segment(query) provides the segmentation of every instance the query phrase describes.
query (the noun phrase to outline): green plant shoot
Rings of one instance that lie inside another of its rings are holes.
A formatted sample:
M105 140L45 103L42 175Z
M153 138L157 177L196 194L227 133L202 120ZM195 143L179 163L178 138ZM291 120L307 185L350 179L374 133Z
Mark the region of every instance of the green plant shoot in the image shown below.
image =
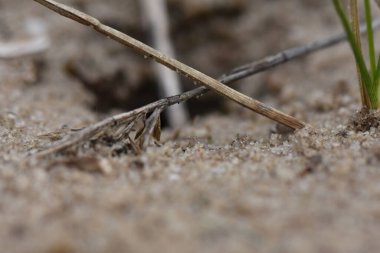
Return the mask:
M357 0L350 0L350 8L351 10L350 15L347 14L343 5L342 0L333 0L334 6L345 31L354 56L358 72L358 76L362 102L362 105L370 109L380 109L380 92L379 88L380 78L380 55L376 58L376 54L372 22L372 17L371 4L370 0L364 0L365 17L367 29L367 37L369 60L369 67L367 67L363 54L360 37L359 26L359 22L358 5Z

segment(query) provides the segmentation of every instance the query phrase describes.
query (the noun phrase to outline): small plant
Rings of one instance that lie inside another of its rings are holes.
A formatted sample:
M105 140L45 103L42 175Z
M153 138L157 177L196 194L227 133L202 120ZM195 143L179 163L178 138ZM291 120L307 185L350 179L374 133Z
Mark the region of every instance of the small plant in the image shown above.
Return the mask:
M365 107L369 109L380 109L380 93L379 89L380 79L380 54L377 60L373 33L372 20L371 4L370 0L364 0L365 17L367 29L367 38L370 67L367 68L361 45L358 8L357 0L350 0L350 15L347 14L343 5L342 0L333 0L334 6L343 26L354 55L358 72L358 76L361 94L362 104ZM352 18L350 20L348 16Z

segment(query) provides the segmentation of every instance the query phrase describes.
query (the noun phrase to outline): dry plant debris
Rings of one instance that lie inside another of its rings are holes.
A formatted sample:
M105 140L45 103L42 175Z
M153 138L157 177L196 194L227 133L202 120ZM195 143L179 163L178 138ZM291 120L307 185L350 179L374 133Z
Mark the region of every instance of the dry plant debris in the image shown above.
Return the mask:
M266 105L239 92L208 76L162 53L154 49L131 37L103 24L97 19L75 9L51 0L34 0L64 16L74 20L84 25L90 26L100 33L133 49L137 52L141 54L146 58L152 58L156 61L185 76L193 80L195 84L199 83L232 100L247 108L265 116L273 120L288 126L294 129L302 129L306 124L299 120L293 117Z
M223 84L232 82L268 69L309 53L334 45L346 39L346 34L340 34L311 43L303 47L291 48L280 53L246 65L235 69L227 75L222 76L218 81L173 59L150 47L110 27L104 25L98 20L82 12L51 0L34 0L60 14L76 21L82 24L93 27L97 31L133 49L144 56L144 58L151 58L164 65L189 78L193 79L196 84L200 83L205 86L174 96L165 98L132 111L111 117L95 124L87 127L77 133L72 134L48 148L36 153L39 157L62 151L100 135L108 132L109 128L115 127L119 127L123 124L134 125L134 120L143 118L147 120L146 115L151 112L155 115L170 106L176 104L181 103L193 97L197 97L202 95L211 89L252 110L284 125L294 130L303 128L307 124L294 118L234 90ZM159 116L155 116L153 123L145 124L148 128L139 129L144 132L144 138L140 140L138 145L133 141L129 135L131 128L124 134L136 153L149 142L146 133L153 134L155 138L159 138L159 132L158 128L159 122ZM373 24L374 28L380 27L380 21L376 20ZM367 32L365 26L360 29L361 33Z

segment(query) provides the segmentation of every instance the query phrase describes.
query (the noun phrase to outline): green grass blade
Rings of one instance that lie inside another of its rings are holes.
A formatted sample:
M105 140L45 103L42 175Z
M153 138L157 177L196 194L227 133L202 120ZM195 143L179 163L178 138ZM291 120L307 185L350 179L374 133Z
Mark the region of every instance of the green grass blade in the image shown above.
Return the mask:
M372 24L372 16L371 5L370 0L365 0L364 2L365 8L365 12L367 31L367 37L369 53L370 64L371 70L371 74L372 80L375 80L376 70L376 56L374 40L374 36Z
M343 26L345 31L347 35L348 40L351 46L355 59L357 65L360 73L360 75L364 83L365 88L367 89L368 95L372 102L371 95L368 89L372 86L372 81L368 71L362 54L361 49L358 45L354 34L350 26L350 23L347 17L341 2L340 0L333 0L334 6Z
M379 99L380 95L380 79L379 81L380 75L380 55L379 53L377 67L374 79L374 85L376 92L377 90L378 97ZM380 107L379 100L378 103L377 107Z
M374 84L375 82L376 86L379 80L380 74L380 55L379 53L378 59L377 66L374 79Z
M355 40L359 49L361 49L361 40L359 22L358 5L358 1L356 0L349 0L350 16L351 20L351 28L355 36ZM363 80L360 73L358 66L356 66L357 68L357 73L360 92L362 104L363 105L369 108L371 107L371 105L364 83L363 85Z

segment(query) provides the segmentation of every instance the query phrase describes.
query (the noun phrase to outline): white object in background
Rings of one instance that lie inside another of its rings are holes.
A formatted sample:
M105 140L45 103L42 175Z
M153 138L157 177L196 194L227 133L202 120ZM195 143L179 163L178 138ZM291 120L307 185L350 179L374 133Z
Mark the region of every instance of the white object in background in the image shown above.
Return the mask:
M175 58L175 53L170 39L168 15L166 5L166 0L142 0L142 6L145 17L152 35L153 43L155 48L171 57ZM179 94L182 92L178 75L173 71L159 64L155 63L154 64L155 73L159 79L160 86L163 90L163 95L167 97ZM171 127L178 127L184 125L188 120L188 112L183 104L179 104L168 108L168 120Z
M0 42L0 59L10 59L40 53L46 50L50 47L50 40L47 34L46 27L42 20L35 18L33 18L26 21L25 29L29 36L29 38L25 40L4 42Z

